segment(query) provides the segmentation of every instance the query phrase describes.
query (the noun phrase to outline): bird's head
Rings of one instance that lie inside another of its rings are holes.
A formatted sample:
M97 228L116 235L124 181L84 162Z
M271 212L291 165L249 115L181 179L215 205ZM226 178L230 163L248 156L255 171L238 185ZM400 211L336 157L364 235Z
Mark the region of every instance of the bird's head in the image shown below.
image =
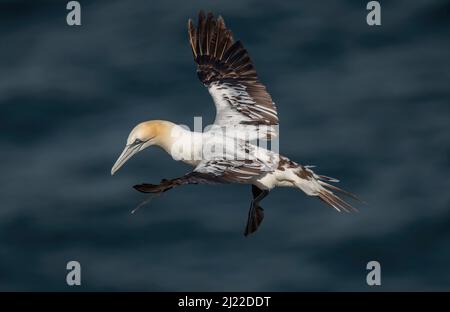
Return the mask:
M126 145L123 151L113 166L111 170L111 175L114 175L116 171L122 167L124 163L134 155L146 148L153 145L160 145L169 130L171 123L165 121L157 120L143 122L134 127L130 133L127 140Z

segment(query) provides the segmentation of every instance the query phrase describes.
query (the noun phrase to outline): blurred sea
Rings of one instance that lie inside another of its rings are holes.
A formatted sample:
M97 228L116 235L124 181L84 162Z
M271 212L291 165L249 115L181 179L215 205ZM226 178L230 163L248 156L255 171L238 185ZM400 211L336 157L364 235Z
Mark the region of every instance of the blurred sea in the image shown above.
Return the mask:
M82 265L82 285L78 290L111 291L351 291L374 291L366 285L366 262L377 259L382 265L382 286L376 290L450 290L450 42L450 3L444 0L424 1L382 1L382 27L369 27L366 23L366 1L269 1L117 1L82 1L82 27L66 26L66 1L0 1L0 156L0 291L27 291L74 290L65 284L66 262L77 259ZM317 172L342 179L340 186L361 196L369 205L361 205L359 214L341 214L293 189L276 189L263 201L266 217L260 231L247 239L242 235L251 197L249 186L188 186L168 192L131 216L130 211L146 197L130 188L133 184L175 177L191 169L175 162L158 149L149 149L133 158L112 178L109 173L132 127L143 120L164 119L193 126L193 116L202 116L211 123L215 113L210 95L197 79L185 28L189 17L195 18L200 9L222 14L237 39L241 39L251 54L261 80L266 84L279 109L281 152L297 162L318 166Z

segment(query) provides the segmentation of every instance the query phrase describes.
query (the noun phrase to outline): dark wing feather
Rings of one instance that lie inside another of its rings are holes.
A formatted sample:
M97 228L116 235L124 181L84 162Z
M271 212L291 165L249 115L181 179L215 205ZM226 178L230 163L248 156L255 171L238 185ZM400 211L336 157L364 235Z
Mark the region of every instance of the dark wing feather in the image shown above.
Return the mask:
M212 160L201 162L194 170L194 172L203 174L205 176L209 176L211 180L221 183L249 183L254 179L269 172L273 172L272 168L266 164L256 159L248 160L236 160L218 159L216 160Z
M184 176L172 179L164 179L158 184L153 184L145 183L132 186L140 192L149 193L161 193L171 189L177 186L188 184L206 184L229 183L251 183L251 180L261 175L273 170L265 164L257 160L241 160L243 161L234 160L216 159L218 160L213 160L201 162L193 171L184 175Z
M240 41L234 42L232 32L226 28L225 23L222 17L215 18L211 12L206 15L201 10L199 14L197 29L190 19L188 23L188 29L189 39L194 59L197 64L197 74L202 83L207 86L215 102L217 111L215 123L221 126L237 125L268 126L273 126L278 124L277 110L266 88L259 80L255 69L248 53ZM247 128L248 131L254 131L254 128Z

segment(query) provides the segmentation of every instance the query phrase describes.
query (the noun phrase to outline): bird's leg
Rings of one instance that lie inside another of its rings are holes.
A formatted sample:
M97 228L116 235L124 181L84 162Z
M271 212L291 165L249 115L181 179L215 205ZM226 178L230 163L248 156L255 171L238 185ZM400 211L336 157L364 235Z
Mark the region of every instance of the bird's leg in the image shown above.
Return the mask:
M246 236L253 233L257 231L258 228L262 222L264 217L264 211L262 207L260 207L259 202L270 193L268 190L261 190L256 186L252 184L252 189L253 199L251 203L248 215L248 218L244 234Z

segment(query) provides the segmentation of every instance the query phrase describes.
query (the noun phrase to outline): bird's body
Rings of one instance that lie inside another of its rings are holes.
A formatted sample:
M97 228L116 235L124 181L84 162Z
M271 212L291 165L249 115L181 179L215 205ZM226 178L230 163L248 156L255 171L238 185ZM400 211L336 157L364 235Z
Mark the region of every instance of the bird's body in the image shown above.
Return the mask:
M126 147L110 172L114 174L131 156L149 146L154 145L161 147L176 160L190 165L195 169L184 176L169 180L162 180L160 184L142 184L134 186L138 191L158 194L174 187L186 184L213 183L235 183L252 185L253 200L250 208L245 235L255 232L262 221L264 215L259 203L274 187L290 187L299 189L309 196L316 196L339 211L351 211L355 209L333 192L341 193L356 199L354 195L330 184L338 180L314 173L310 167L298 164L270 149L257 143L266 140L270 140L277 136L276 128L278 121L277 109L265 87L259 80L249 56L240 41L234 42L231 31L226 28L222 17L216 19L210 12L207 17L201 11L197 29L189 19L188 29L190 42L199 78L207 88L213 99L216 107L216 116L213 126L203 132L192 132L185 128L168 121L158 120L148 121L137 125L129 135Z

